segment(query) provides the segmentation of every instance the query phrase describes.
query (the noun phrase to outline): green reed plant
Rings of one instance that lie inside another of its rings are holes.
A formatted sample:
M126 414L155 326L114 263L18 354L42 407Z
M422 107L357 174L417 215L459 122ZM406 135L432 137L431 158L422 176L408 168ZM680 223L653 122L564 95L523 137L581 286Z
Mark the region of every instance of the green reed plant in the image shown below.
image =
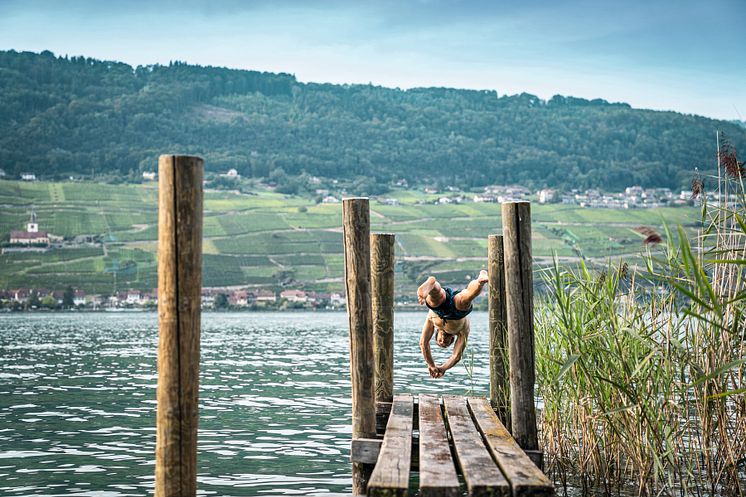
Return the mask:
M746 491L746 286L743 282L746 268L746 201L740 165L715 178L722 195L716 204L703 203L700 235L691 239L683 229L666 230L665 243L644 253L645 266L634 269L622 263L593 271L583 263L575 267L562 267L556 262L544 275L549 294L536 311L536 347L538 392L544 403L541 420L543 444L551 470L564 482L574 475L595 492L616 493L622 484L633 484L640 495L744 495ZM721 146L718 163L726 162Z

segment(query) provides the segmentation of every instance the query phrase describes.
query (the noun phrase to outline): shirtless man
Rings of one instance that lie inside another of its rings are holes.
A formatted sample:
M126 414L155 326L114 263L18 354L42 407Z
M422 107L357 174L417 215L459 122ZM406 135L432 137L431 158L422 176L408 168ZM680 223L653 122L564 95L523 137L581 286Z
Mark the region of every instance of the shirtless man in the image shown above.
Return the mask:
M488 279L488 271L482 270L476 280L472 280L464 290L453 290L447 287L442 287L432 275L417 289L418 300L421 305L425 304L430 309L424 323L420 340L420 347L431 377L440 378L451 368L460 361L466 346L470 329L469 320L466 316L472 311L472 302L481 292ZM453 352L449 359L438 367L433 360L429 344L434 333L436 342L441 348L447 348L455 341Z

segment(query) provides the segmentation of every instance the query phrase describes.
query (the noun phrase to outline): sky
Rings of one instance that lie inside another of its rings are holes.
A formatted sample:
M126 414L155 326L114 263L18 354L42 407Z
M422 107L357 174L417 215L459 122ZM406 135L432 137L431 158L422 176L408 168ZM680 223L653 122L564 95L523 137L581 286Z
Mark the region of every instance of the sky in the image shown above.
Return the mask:
M635 107L697 114L715 118L746 120L746 0L630 0L614 2L578 0L469 1L465 0L208 0L0 0L0 50L35 51L49 50L58 55L81 55L135 65L164 64L177 60L196 64L289 73L304 82L358 83L404 88L436 86L496 90L499 95L529 92L547 100L556 94L628 103Z

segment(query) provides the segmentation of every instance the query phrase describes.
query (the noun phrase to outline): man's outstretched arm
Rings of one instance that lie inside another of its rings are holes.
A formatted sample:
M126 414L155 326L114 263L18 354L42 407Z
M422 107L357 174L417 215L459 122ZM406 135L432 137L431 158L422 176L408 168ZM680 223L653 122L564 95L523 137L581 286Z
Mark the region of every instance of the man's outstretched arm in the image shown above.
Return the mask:
M442 375L438 370L432 357L430 346L430 342L434 333L434 326L429 318L426 318L424 323L420 340L420 346L423 357L428 367L431 376L435 378L442 376Z

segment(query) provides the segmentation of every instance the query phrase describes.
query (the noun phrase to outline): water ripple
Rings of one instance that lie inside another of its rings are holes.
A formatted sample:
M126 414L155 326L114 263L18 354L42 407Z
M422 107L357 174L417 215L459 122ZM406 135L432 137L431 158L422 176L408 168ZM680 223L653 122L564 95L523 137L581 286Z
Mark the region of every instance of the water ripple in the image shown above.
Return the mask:
M152 495L154 478L157 318L156 314L101 314L0 316L0 495L121 497ZM243 314L204 314L201 340L199 463L198 485L200 495L343 495L351 492L349 447L351 437L349 355L346 315L341 313ZM395 388L399 391L463 394L470 390L482 395L487 391L486 315L474 313L470 346L474 351L475 384L460 365L439 380L430 379L417 347L423 313L403 313L396 319ZM444 360L449 352L434 350L437 360Z

